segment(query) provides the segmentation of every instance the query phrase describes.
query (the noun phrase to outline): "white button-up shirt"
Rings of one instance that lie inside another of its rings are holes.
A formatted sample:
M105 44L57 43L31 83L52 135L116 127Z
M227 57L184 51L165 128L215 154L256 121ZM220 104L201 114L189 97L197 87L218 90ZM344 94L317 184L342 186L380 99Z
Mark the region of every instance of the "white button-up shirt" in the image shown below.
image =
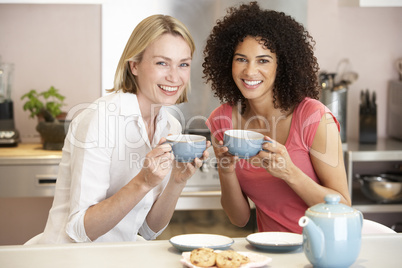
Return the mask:
M118 92L108 95L99 99L83 111L71 122L65 142L57 180L54 200L43 235L39 243L89 242L84 226L84 216L87 209L113 195L125 185L140 172L146 154L156 146L161 138L171 134L180 134L182 129L180 123L162 107L158 114L153 140L149 141L145 125L141 115L136 94ZM99 242L135 241L138 233L148 240L156 238L163 230L155 234L148 226L145 219L153 204L165 187L170 177L170 172L164 179L162 183L153 189L110 231L94 241Z

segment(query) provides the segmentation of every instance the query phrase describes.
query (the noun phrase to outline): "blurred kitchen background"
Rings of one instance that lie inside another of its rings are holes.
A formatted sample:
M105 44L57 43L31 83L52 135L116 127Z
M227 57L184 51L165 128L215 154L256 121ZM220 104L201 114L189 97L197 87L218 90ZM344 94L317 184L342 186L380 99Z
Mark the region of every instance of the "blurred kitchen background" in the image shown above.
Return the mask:
M205 40L217 19L225 15L227 7L246 1L230 0L85 0L58 1L44 0L9 1L0 0L0 62L12 63L14 67L11 98L14 104L14 116L15 126L21 137L21 144L40 144L39 134L35 129L38 120L29 118L28 112L23 111L21 96L32 89L43 91L54 85L66 97L64 111L74 110L84 106L105 94L105 90L113 87L114 72L123 49L134 27L144 18L155 13L174 15L188 26L197 44L197 48L192 67L192 90L189 103L180 105L178 116L186 132L195 132L207 135L204 123L210 112L219 104L202 78L202 52ZM378 173L396 169L401 171L402 157L402 146L393 136L391 140L387 128L389 81L402 84L395 62L402 57L402 0L259 0L260 5L265 8L283 11L305 25L316 41L315 52L322 72L332 73L355 72L359 77L347 86L347 98L343 99L345 119L345 149L356 151L355 158L348 157L348 177L351 190L359 186L353 179L357 173L373 172ZM40 165L51 167L51 171L37 171L44 175L57 174L57 164L60 154L56 153L37 162L31 159L22 163L10 162L6 155L13 154L12 149L0 149L0 244L21 244L43 230L52 200L52 185L47 184L39 190L24 190L12 192L24 183L11 187L17 173L24 177L32 176L32 169ZM167 239L176 234L199 232L217 233L235 237L243 236L256 231L255 221L251 221L245 228L237 228L231 225L221 209L219 201L219 183L214 164L210 162L189 185L180 201L171 225L160 238ZM377 117L377 144L365 149L359 145L359 118L361 90L376 91ZM363 209L369 217L391 227L402 221L402 204L380 206L363 197L355 202L359 209ZM358 156L363 151L381 150L381 154L375 154L368 160ZM402 97L395 101L402 107Z

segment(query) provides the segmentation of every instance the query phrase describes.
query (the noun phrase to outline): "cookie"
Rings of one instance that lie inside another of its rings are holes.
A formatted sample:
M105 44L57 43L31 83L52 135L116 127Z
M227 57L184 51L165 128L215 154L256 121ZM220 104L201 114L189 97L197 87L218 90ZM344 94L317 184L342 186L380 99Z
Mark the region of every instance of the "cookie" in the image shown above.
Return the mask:
M242 255L232 250L227 250L225 251L219 252L216 257L216 265L220 268L233 268L240 267L242 263L243 257Z
M241 262L242 266L244 264L246 264L250 262L250 260L247 256L240 254L239 254L241 258Z
M207 248L197 248L192 251L190 256L190 260L192 264L200 267L207 267L214 266L216 262L216 254L213 249Z

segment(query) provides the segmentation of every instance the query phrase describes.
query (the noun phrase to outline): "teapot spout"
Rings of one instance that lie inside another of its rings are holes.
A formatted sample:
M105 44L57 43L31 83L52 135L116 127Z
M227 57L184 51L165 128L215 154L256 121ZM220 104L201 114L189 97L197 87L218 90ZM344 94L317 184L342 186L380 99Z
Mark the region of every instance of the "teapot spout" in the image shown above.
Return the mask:
M323 257L325 241L324 240L324 234L320 227L317 226L311 219L306 216L304 216L300 218L299 222L299 226L303 227L304 242L303 243L304 250L307 252L311 252L312 255L317 259L319 259Z

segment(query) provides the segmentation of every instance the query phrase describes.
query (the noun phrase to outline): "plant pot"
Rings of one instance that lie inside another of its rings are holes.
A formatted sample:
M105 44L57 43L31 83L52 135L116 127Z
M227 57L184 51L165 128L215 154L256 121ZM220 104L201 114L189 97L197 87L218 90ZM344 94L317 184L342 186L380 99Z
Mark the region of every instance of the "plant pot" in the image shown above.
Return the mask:
M66 119L67 115L67 112L60 112L62 113L57 116L56 115L56 119L60 121L60 122L64 121L68 121ZM37 115L38 122L44 122L46 121L42 113Z
M62 121L48 122L40 121L35 129L40 133L42 139L43 145L43 150L60 150L63 148L64 142L69 125L71 121L60 120Z

